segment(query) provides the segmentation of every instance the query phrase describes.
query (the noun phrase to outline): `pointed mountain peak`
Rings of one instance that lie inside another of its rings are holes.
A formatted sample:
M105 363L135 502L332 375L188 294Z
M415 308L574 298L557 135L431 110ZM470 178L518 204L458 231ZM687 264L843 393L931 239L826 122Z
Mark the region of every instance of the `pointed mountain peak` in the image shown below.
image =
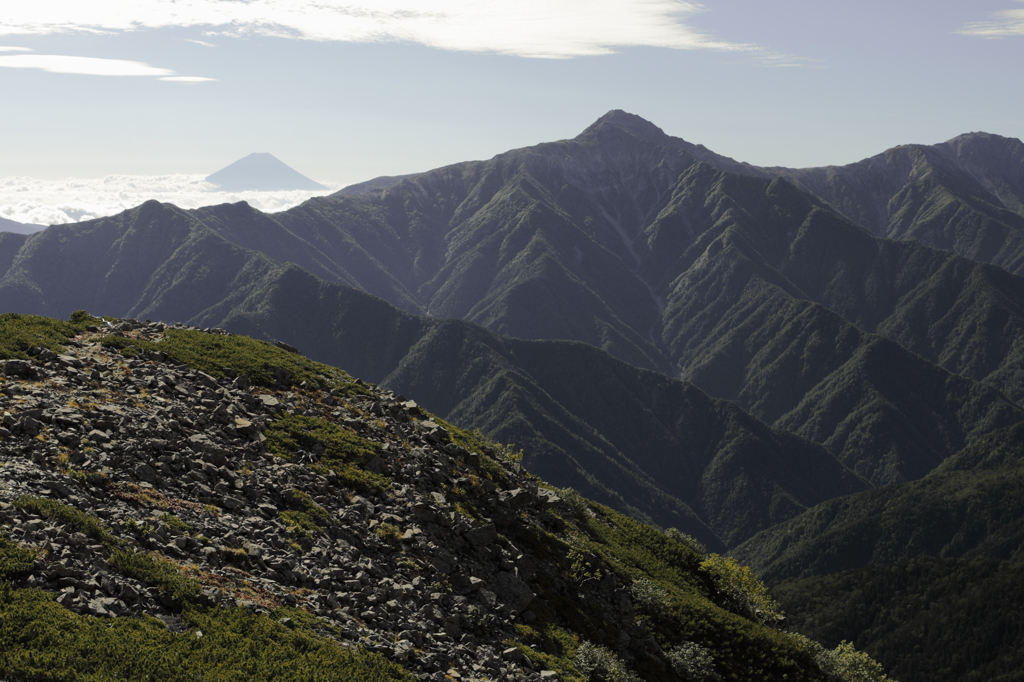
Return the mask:
M596 121L579 135L576 139L601 138L613 131L623 131L637 138L658 144L665 144L673 139L657 126L641 117L621 110L611 110Z
M206 181L216 185L220 191L270 191L293 190L323 190L328 188L301 174L269 153L253 153L206 177Z

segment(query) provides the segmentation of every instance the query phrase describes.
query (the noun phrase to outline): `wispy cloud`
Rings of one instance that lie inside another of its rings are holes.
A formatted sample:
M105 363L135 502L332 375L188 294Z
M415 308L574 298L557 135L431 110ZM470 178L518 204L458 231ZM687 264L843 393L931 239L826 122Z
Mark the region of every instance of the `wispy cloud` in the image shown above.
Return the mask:
M151 199L171 203L187 209L216 204L246 201L257 209L267 212L281 211L303 202L312 196L330 193L341 187L336 183L322 182L332 188L321 192L299 191L254 192L220 192L204 180L204 175L175 174L159 176L141 176L113 175L98 179L70 179L59 181L42 180L26 177L0 177L0 217L19 222L44 225L76 222L115 214Z
M0 52L1 52L32 51L31 48L20 47L6 46L0 46Z
M962 34L987 38L1001 38L1011 36L1024 36L1024 9L1007 9L992 14L990 20L970 23L957 32ZM1024 0L1018 0L1018 2L1024 2Z
M321 41L367 42L407 41L447 50L497 53L527 57L560 58L607 54L620 47L645 46L684 49L749 50L753 47L716 40L693 28L685 21L705 8L689 0L423 0L102 0L86 3L69 0L36 0L5 9L0 34L45 34L65 32L118 32L167 27L202 27L230 35L252 34Z
M158 80L175 82L190 83L207 82L216 80L216 79L205 77L179 76L166 76L158 79Z
M0 68L12 68L35 69L53 73L107 76L146 76L157 77L161 80L193 83L216 80L206 77L176 76L173 70L151 66L143 62L124 60L63 55L23 54L0 56ZM0 52L17 50L31 53L29 48L8 48L0 47Z
M47 72L73 74L109 76L171 76L175 71L151 66L142 62L123 60L60 55L21 54L0 57L0 67L39 69Z

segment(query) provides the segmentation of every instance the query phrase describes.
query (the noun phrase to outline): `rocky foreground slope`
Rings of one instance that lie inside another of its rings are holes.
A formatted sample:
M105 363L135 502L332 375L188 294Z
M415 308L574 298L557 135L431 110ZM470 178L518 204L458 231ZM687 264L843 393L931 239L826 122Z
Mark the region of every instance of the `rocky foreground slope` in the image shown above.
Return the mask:
M410 401L308 360L282 343L277 347L224 333L129 321L104 321L76 313L71 323L17 315L0 315L0 391L0 675L13 679L142 679L154 675L208 679L330 679L511 680L844 679L843 656L781 630L784 621L748 571L703 550L682 533L661 533L566 491L553 491L523 470L512 451L433 419Z

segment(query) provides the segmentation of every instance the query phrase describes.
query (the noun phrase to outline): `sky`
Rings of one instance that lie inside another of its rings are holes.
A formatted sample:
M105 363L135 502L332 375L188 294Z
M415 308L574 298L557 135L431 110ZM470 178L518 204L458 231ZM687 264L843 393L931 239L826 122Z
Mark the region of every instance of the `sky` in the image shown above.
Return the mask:
M105 214L151 198L200 205L226 200L201 179L251 152L269 152L300 172L333 188L381 176L416 172L546 141L572 138L610 109L623 109L652 121L668 133L753 164L801 167L850 163L903 143L937 143L973 130L1024 139L1024 94L1020 74L1024 58L1024 0L828 0L408 0L0 0L0 131L0 216L27 222L64 222ZM242 197L265 210L279 210L302 199L271 195Z

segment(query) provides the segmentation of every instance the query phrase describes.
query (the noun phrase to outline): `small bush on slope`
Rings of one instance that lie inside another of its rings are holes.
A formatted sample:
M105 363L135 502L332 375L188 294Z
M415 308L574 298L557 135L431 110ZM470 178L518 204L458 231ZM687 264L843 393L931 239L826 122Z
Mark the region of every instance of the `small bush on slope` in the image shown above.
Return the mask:
M28 574L32 571L34 556L31 551L21 548L15 543L0 535L0 581L18 578Z

